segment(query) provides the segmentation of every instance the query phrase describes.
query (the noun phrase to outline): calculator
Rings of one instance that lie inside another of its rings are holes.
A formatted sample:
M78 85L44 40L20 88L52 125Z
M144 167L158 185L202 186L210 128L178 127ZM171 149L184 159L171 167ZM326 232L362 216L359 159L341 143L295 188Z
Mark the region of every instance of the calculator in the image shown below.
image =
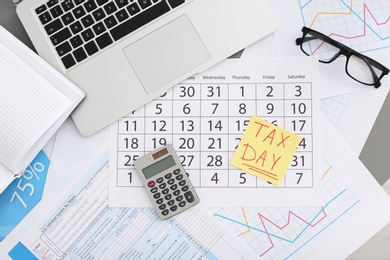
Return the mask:
M168 144L138 159L134 162L136 170L159 217L164 220L181 212L193 206L199 202L199 199L189 179L187 174L182 166L178 157L172 145Z

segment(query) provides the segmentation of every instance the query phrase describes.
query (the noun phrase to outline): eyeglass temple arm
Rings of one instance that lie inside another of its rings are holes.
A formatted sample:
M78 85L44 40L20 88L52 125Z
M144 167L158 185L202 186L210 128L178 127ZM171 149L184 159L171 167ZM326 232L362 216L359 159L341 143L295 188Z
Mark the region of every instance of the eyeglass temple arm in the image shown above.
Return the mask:
M315 39L317 38L313 37L310 37L306 36L305 38L297 38L296 41L296 45L300 45L305 42Z

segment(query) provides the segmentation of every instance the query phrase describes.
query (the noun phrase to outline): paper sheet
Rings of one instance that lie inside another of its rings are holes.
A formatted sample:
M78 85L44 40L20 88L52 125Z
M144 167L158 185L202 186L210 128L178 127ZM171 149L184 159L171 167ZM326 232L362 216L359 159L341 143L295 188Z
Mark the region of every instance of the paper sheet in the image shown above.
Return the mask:
M249 245L263 259L307 259L309 255L311 259L344 259L370 238L390 221L390 198L356 156L325 119L323 119L323 127L322 138L324 138L321 163L321 184L320 195L323 203L318 207L304 207L230 208L211 209L214 218L218 220L243 242Z
M320 110L332 125L348 144L357 156L360 154L365 144L368 137L390 89L390 85L384 85L377 89L372 88L362 91L328 98L321 100Z
M279 20L280 25L277 31L273 34L278 53L281 57L304 55L300 49L295 43L295 39L302 36L301 29L304 25L312 28L332 37L350 47L376 60L389 68L390 52L388 51L390 46L390 23L387 21L390 16L390 6L388 0L382 0L378 1L374 0L366 1L361 0L349 1L329 1L325 0L315 1L307 1L295 0L289 1L279 0L269 1ZM351 79L345 72L345 58L340 58L330 64L320 64L320 79L321 83L320 96L322 98L365 90L367 87ZM261 46L257 52L255 46L250 49L251 54L262 53ZM390 80L390 76L385 76L382 81L383 84L389 84Z
M187 259L193 258L224 259L232 257L236 259L249 259L255 257L249 250L226 234L221 227L200 209L190 210L166 221L161 221L153 210L136 208L107 208L107 201L108 155L107 146L103 145L79 173L72 183L67 186L66 190L54 199L43 201L39 206L28 218L35 219L22 238L17 242L0 244L0 258L5 259L22 255L30 259L37 257L41 259L83 259L91 257L97 257L102 259L131 258L151 259L163 257L176 259L180 258Z
M229 59L203 73L194 76L173 88L162 97L135 111L112 125L110 131L110 156L109 205L113 207L134 206L144 207L151 205L133 165L133 161L167 143L172 143L200 199L200 206L225 206L284 205L317 205L317 199L309 195L316 186L316 153L320 146L318 122L319 102L317 91L318 62L310 57L259 59ZM228 164L251 116L255 114L271 123L298 135L304 140L303 145L299 146L279 188Z

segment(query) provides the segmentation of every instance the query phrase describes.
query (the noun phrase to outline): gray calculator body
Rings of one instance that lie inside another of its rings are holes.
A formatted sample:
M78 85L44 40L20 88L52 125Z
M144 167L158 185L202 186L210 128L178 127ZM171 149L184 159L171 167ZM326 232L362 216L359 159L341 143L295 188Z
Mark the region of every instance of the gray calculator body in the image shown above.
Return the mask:
M157 213L161 219L166 219L179 213L193 206L199 202L199 199L184 169L181 164L179 159L172 145L168 144L136 160L135 165L137 172Z

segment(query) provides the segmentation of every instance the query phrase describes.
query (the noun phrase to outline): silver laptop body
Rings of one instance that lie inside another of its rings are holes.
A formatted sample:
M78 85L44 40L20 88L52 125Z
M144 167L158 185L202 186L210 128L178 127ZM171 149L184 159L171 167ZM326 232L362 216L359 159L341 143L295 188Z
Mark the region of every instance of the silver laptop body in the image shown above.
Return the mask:
M86 97L71 115L80 132L87 136L96 132L155 98L165 93L168 89L192 75L205 70L277 29L276 19L266 0L48 0L25 0L17 6L17 13L39 55L61 72L86 93ZM139 15L134 12L143 10L147 13ZM164 11L157 10L156 5ZM148 21L151 17L157 19Z

